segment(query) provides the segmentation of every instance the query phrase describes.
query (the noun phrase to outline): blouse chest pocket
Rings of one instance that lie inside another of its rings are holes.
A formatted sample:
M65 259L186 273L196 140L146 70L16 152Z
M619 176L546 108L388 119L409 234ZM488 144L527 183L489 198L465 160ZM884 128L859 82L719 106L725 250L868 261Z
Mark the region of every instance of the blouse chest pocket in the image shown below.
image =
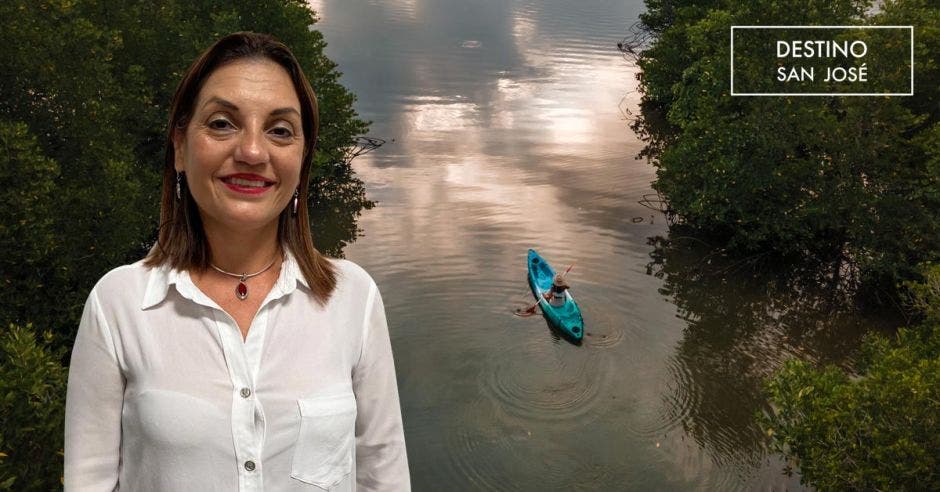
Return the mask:
M351 472L355 438L356 402L352 391L340 394L322 397L299 399L298 402L301 418L300 428L291 463L291 478L328 490L341 482Z

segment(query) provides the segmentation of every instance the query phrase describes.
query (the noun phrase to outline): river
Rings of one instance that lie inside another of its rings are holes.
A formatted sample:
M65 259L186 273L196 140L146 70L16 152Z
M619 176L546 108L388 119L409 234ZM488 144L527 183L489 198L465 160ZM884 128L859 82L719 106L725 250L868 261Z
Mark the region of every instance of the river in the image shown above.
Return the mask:
M375 207L364 211L358 222L362 236L345 248L345 256L367 268L383 292L394 350L413 485L416 490L705 490L800 489L799 477L783 475L783 459L769 451L753 414L767 409L760 382L793 355L847 366L865 323L814 281L764 274L750 265L715 257L694 240L670 232L663 215L639 203L652 189L656 169L635 157L644 145L630 129L628 115L637 113L636 69L615 47L644 9L641 1L312 0L321 20L316 25L328 41L326 52L344 74L340 81L358 96L356 110L372 124L369 135L387 140L379 149L352 161ZM526 249L535 248L559 270L573 264L568 279L584 313L587 335L579 347L555 335L541 317L515 317L512 310L533 302L525 281Z

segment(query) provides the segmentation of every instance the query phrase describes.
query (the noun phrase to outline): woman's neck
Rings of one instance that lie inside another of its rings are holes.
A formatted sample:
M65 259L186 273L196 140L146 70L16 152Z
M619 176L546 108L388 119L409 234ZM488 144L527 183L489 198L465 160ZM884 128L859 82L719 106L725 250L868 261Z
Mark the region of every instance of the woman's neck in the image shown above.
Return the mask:
M210 263L223 270L234 273L253 273L264 269L281 255L277 234L277 223L275 222L258 230L244 231L237 231L227 228L205 224L205 231L210 250Z

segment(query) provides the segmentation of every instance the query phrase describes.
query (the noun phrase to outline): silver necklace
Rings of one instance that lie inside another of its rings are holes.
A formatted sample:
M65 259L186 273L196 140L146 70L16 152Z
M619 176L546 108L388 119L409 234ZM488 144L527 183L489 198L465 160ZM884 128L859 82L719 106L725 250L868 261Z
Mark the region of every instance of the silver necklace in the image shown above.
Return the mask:
M277 256L263 269L255 273L247 274L249 273L238 274L225 271L210 262L211 267L220 273L237 278L239 278L239 284L236 286L235 291L236 297L240 300L245 300L248 296L249 292L245 281L250 278L257 276L267 271L276 262Z

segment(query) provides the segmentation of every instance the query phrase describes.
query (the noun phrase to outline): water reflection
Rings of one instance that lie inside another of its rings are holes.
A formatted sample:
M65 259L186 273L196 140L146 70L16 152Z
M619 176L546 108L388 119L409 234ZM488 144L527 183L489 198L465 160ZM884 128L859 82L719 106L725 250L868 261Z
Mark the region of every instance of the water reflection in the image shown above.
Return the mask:
M353 242L361 235L362 231L357 222L363 211L372 209L376 203L366 198L364 183L353 172L351 164L353 159L361 155L369 153L382 145L384 141L379 139L360 137L352 147L348 149L342 160L328 164L316 169L310 184L310 220L315 244L319 251L329 256L342 258L345 246Z
M659 292L677 305L677 316L687 322L670 362L671 381L665 396L669 418L680 423L684 433L709 450L716 464L746 464L757 467L766 454L765 438L753 415L768 408L762 392L762 384L786 359L794 357L849 368L852 356L866 330L873 324L887 331L897 320L888 318L861 320L850 302L851 295L838 280L841 266L837 263L776 264L759 257L744 260L724 258L701 240L687 235L681 226L673 226L668 237L651 238L652 253L648 271L665 282Z

